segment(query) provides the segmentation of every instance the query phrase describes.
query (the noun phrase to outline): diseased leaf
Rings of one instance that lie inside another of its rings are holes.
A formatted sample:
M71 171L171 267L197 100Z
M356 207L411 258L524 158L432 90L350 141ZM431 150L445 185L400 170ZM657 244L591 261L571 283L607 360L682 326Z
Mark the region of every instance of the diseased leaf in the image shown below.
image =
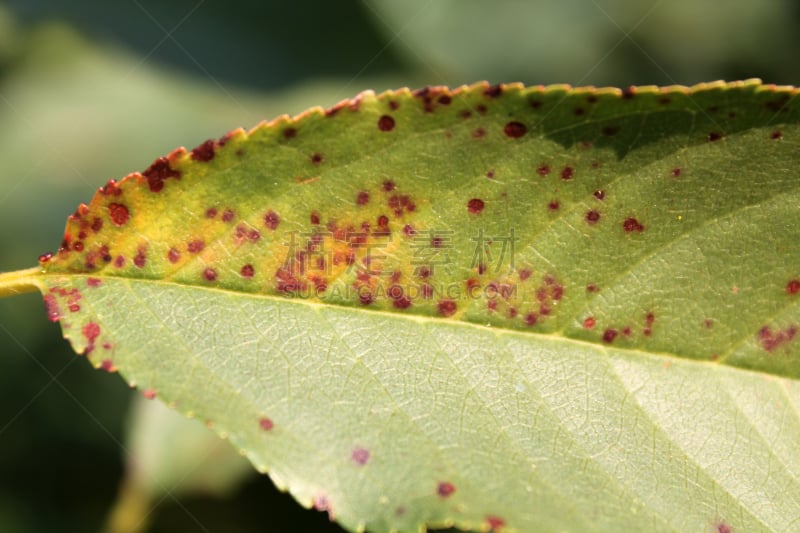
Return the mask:
M98 367L118 369L131 384L213 424L283 488L352 529L415 531L425 524L510 531L553 530L791 530L800 516L798 384L800 349L796 340L800 286L797 91L750 82L684 88L609 90L478 85L452 91L441 88L362 95L326 111L313 110L172 153L118 183L111 181L69 219L60 252L42 259L41 272L17 275L42 289L50 319L60 320L65 336Z

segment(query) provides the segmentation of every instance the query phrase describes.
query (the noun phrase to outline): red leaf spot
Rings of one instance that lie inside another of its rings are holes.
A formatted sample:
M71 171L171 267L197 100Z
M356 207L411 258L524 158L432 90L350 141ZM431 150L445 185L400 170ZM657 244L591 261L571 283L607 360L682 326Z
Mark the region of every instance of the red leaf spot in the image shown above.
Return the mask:
M95 341L100 334L100 329L99 325L93 322L89 322L83 327L82 331L83 335L86 339L90 346L94 344Z
M204 241L198 239L189 242L187 246L187 252L195 254L200 252L204 249L205 245Z
M574 176L574 168L569 166L567 166L562 169L561 174L561 179L567 181L567 180L571 180Z
M203 270L203 276L207 281L212 282L216 280L218 275L216 271L212 268L209 267Z
M531 326L535 325L537 323L538 319L538 318L537 314L533 313L528 313L525 317L524 321L525 321L526 325Z
M143 268L146 263L146 249L141 246L138 250L137 255L135 256L133 261L135 266L139 268Z
M782 139L783 136L781 131L780 130L776 130L772 132L770 136L770 139L774 140L778 140Z
M112 179L107 182L107 184L99 189L101 193L107 196L118 196L122 194L122 192L115 180Z
M157 394L155 390L150 388L141 391L142 396L147 400L151 400L155 399Z
M455 314L457 310L457 303L453 300L441 300L438 304L438 310L439 314L445 317L449 317Z
M250 264L245 264L241 269L240 273L242 277L249 279L253 277L254 275L254 267Z
M399 109L400 105L399 102L392 100L393 101L389 101L388 104L390 109L395 110Z
M469 212L473 214L479 214L484 208L484 201L477 198L473 198L468 201L467 206Z
M733 533L733 529L731 526L724 522L720 522L716 527L717 533Z
M496 516L490 515L486 517L486 522L490 530L498 532L505 526L505 520Z
M585 114L585 110L584 109L580 107L577 107L573 109L573 114L576 116L581 116Z
M113 361L110 359L103 359L100 366L100 369L110 373L116 372L117 369L114 365ZM105 349L105 344L104 347Z
M396 186L394 182L390 180L387 180L383 182L383 190L387 192L391 192L391 191L395 190Z
M682 170L680 167L676 167L671 170L671 175L676 178L681 176L682 172Z
M259 426L262 430L266 431L270 431L274 428L274 424L272 420L270 418L266 417L262 417L259 421Z
M523 136L527 133L527 127L523 124L519 122L513 121L508 123L504 127L504 131L505 135L511 138L519 138Z
M49 262L52 258L53 254L49 252L42 254L38 257L38 261L41 263L45 263Z
M419 278L423 279L427 279L431 275L431 271L429 267L425 266L421 266L416 269L415 273Z
M125 263L125 259L121 254L114 259L114 265L116 268L120 268L124 267Z
M485 136L486 135L486 131L483 127L479 127L474 130L473 129L472 134L471 134L473 138L481 138Z
M592 225L596 224L600 219L601 216L599 212L595 210L590 210L585 214L585 218L586 222Z
M797 326L791 326L783 330L772 330L768 326L764 326L758 333L758 337L761 344L764 349L769 352L773 351L779 347L793 340L797 332Z
M715 142L723 138L723 134L721 132L715 131L711 131L707 136L707 140L710 142Z
M459 112L459 116L463 119L467 119L471 117L472 114L471 111L467 110L463 110Z
M315 153L311 155L310 159L313 164L319 164L323 161L323 157L321 153Z
M439 104L444 105L449 105L452 101L452 100L451 96L444 94L439 96L438 100L437 100Z
M592 293L597 292L599 291L599 287L597 285L593 284L588 284L586 287L586 291Z
M351 459L359 465L364 465L368 462L370 458L370 451L364 448L359 447L354 449L351 453Z
M101 285L103 283L100 279L91 277L87 279L87 285L90 287L97 287Z
M632 333L632 328L629 326L625 326L622 331L622 333L625 337L629 337Z
M649 326L650 326L654 323L655 319L655 317L654 313L650 312L645 316L645 323Z
M516 308L512 307L508 309L508 314L509 318L515 318L518 314L518 312Z
M456 487L452 483L448 482L440 482L437 486L437 493L439 497L446 498L450 497L456 490Z
M364 191L360 191L357 196L356 201L357 204L362 206L367 204L369 202L370 196L368 192Z
M334 521L334 513L333 506L329 499L324 495L316 495L313 500L313 506L315 510L322 512L327 512L329 520Z
M276 230L280 222L280 218L278 214L271 210L265 214L264 219L266 227L272 230Z
M640 224L636 218L630 217L623 222L623 228L626 233L636 232L640 232L640 233L644 231L644 226Z
M490 170L486 172L485 176L490 179L493 179L495 176L495 174L493 170Z
M542 287L537 290L536 295L537 299L541 302L547 301L548 297L548 293L546 288Z
M596 199L601 201L604 200L605 196L605 192L602 190L596 190L593 194Z
M503 86L499 85L494 85L489 87L484 90L484 96L491 98L496 98L501 95L503 91Z
M618 335L618 331L614 329L606 329L603 334L603 341L607 343L611 343L615 340Z
M408 224L404 226L403 231L406 236L412 236L416 234L417 233L415 228L409 224Z
M406 309L412 305L412 304L409 298L405 296L401 297L393 300L393 306L398 309Z
M296 129L292 127L288 127L283 130L283 134L284 138L289 139L296 137L297 133Z
M771 111L775 112L784 111L788 111L788 108L785 107L788 102L791 98L787 95L784 94L776 99L765 103L765 107Z
M800 291L800 280L794 279L787 283L786 290L787 294L792 295L797 295Z
M177 263L180 259L180 253L177 249L173 248L169 248L171 249L168 252L167 257L171 264L172 263Z
M212 208L207 209L206 213L205 214L206 218L210 219L214 219L217 215L218 214L218 210L217 209L212 207Z
M226 209L223 213L221 219L222 221L227 223L228 222L232 221L235 217L235 213L234 211L230 209Z
M311 224L318 225L320 224L320 216L318 212L314 211L310 213L310 220Z
M377 225L381 228L385 228L387 227L389 222L389 218L385 215L380 215L377 219Z
M367 291L359 291L359 302L363 305L368 305L374 302L374 296L371 292Z
M596 324L596 320L595 318L590 316L590 317L585 318L583 322L583 328L586 329L592 329L594 328Z
M57 302L56 298L52 294L44 295L44 302L47 315L48 319L53 322L57 322L60 318L60 309Z
M528 268L524 268L519 270L518 275L520 281L524 281L528 279L529 279L532 274L532 270Z
M191 158L196 161L203 162L207 162L213 159L215 155L215 142L212 140L208 140L191 150Z
M475 108L475 109L480 115L484 115L488 112L488 108L484 105L482 104L478 104Z
M535 109L539 109L541 108L543 104L542 101L538 100L530 100L529 103L530 106Z
M83 243L79 241L73 244L73 249L78 252L79 252L83 251L84 247Z
M619 132L620 128L619 126L606 126L601 129L603 135L608 136L613 136L617 134Z
M548 207L550 210L555 211L559 209L560 205L559 201L555 200L553 200L548 203Z
M97 233L102 229L103 223L102 219L98 218L95 218L92 224L91 229L96 233Z
M386 132L393 130L395 126L395 120L391 116L387 115L382 115L379 119L377 125L380 130Z
M636 92L636 88L632 86L629 87L624 89L623 89L621 95L623 99L631 99L635 96Z
M165 180L171 178L180 179L181 173L178 171L171 168L168 159L164 157L160 157L147 169L141 174L147 179L149 188L153 192L159 192L163 189Z

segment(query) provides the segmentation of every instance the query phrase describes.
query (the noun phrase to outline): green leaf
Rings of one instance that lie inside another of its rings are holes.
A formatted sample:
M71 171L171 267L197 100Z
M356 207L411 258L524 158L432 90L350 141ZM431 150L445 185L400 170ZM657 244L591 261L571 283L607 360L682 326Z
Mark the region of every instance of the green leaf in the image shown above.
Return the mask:
M800 515L798 384L798 305L798 133L797 90L749 82L683 88L608 90L477 85L452 91L442 88L361 95L326 112L316 109L173 153L118 183L111 181L69 219L62 248L37 271L0 278L0 292L28 285L42 289L50 318L60 320L66 338L97 367L116 369L134 386L212 424L302 503L326 511L348 529L417 531L424 524L501 530L790 530Z
M131 406L126 442L127 468L120 492L106 526L107 533L144 531L156 509L162 502L170 503L187 494L197 493L227 496L252 472L249 463L240 456L226 443L197 421L186 419L159 402L138 398Z

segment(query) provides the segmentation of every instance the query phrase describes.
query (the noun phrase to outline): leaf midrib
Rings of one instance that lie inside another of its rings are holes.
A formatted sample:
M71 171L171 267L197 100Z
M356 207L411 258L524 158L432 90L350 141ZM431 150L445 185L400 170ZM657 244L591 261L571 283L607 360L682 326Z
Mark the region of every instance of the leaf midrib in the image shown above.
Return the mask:
M305 306L317 309L341 309L349 312L380 316L401 320L408 320L420 323L434 323L455 325L491 332L498 336L509 335L519 335L526 338L554 340L592 349L622 353L642 357L670 358L678 361L713 367L723 367L716 361L700 360L663 351L648 351L636 348L604 345L558 334L494 327L471 322L417 314L404 314L376 309L353 307L316 302L303 298L293 299L267 294L242 292L220 287L208 287L173 281L144 278L131 278L120 276L98 275L71 273L40 273L33 280L40 285L44 279L54 279L53 285L59 285L59 279L70 278L91 278L126 283L137 283L219 293L229 296L259 299L286 305L292 304ZM740 367L726 367L763 376L770 374ZM785 376L776 376L783 379L798 380ZM102 286L91 290L102 290ZM44 287L39 287L44 292Z

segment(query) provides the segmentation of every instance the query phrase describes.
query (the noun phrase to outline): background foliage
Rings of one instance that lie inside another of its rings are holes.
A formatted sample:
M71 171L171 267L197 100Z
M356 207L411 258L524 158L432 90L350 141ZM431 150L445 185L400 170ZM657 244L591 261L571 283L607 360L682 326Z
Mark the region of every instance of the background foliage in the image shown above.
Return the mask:
M283 112L296 113L312 105L330 105L362 90L433 84L455 85L480 80L584 85L689 84L721 78L760 77L771 83L796 84L800 6L787 0L731 0L722 11L714 0L650 0L634 3L619 0L555 1L404 0L274 2L190 0L101 2L96 0L10 0L0 6L0 269L33 267L38 254L57 248L66 216L106 181L146 167L154 158L180 145L191 146L238 126L248 127ZM132 394L120 379L96 371L73 355L56 326L46 321L40 297L30 295L0 302L0 531L97 531L115 497L128 458L124 452L125 414ZM266 523L287 531L304 520L309 528L339 530L321 513L307 513L273 489L267 477L254 476L227 499L184 493L161 500L152 510L152 531L261 531Z

